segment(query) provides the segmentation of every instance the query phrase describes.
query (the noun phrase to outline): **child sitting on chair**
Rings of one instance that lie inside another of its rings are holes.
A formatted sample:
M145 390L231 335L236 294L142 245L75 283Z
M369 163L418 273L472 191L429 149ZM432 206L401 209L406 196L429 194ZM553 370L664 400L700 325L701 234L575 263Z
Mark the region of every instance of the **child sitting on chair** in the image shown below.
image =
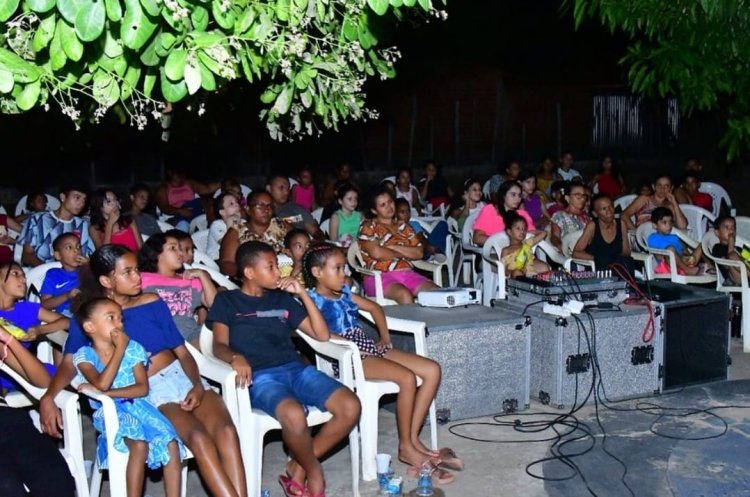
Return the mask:
M750 267L750 261L744 255L745 250L736 246L736 220L730 216L719 216L714 222L714 229L719 241L711 249L711 253L714 257L738 261L743 261L746 265ZM720 266L717 265L722 274L725 279L729 280L727 283L731 285L737 285L741 284L741 273L739 268Z
M303 256L310 246L311 238L309 234L304 230L295 228L289 231L284 238L284 246L283 253L291 258L293 263L291 269L281 268L282 277L289 276L298 279L302 284L302 260Z
M276 418L282 427L282 436L292 456L278 480L285 495L325 496L325 478L319 459L340 443L350 432L359 419L360 405L357 396L342 384L303 362L291 339L297 328L319 341L329 341L329 329L317 306L296 278L281 278L274 249L264 242L248 241L238 247L235 263L242 282L241 289L220 293L209 312L207 324L214 330L214 356L228 363L237 373L237 381L241 387L248 386L252 406ZM314 437L307 425L306 406L314 406L334 415Z
M40 291L42 307L67 317L72 318L71 301L79 292L79 280L78 275L80 267L89 260L81 252L81 245L78 236L73 233L64 233L56 238L53 242L53 257L62 264L62 268L52 268L48 270L44 278Z
M674 253L678 272L678 274L685 275L697 275L702 269L697 265L701 258L702 252L700 244L693 253L684 244L677 234L672 233L673 223L674 218L672 213L667 207L658 207L652 212L651 221L656 231L650 235L647 240L647 247L657 249L668 250ZM669 264L662 257L654 270L658 274L666 274L670 273Z
M500 256L506 271L506 277L514 278L525 276L531 276L550 270L549 266L535 258L533 252L533 246L546 238L547 233L543 231L537 231L532 238L526 239L528 229L526 220L515 211L507 211L503 216L505 231L509 238L510 244L502 250Z

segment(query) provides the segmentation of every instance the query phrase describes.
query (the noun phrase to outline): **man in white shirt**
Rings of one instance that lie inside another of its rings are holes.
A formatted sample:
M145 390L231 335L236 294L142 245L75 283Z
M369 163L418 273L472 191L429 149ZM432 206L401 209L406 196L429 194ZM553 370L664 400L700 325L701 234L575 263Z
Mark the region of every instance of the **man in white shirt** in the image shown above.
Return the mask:
M561 179L565 181L572 181L576 180L581 181L583 180L582 176L579 171L572 168L573 162L573 155L569 151L565 151L560 158L560 165L557 172Z

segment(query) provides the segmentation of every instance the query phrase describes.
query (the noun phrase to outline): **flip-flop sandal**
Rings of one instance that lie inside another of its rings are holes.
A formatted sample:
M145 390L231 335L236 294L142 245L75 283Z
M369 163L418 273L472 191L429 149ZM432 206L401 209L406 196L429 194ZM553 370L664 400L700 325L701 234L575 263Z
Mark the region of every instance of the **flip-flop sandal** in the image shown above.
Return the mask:
M279 475L278 481L282 488L286 497L303 497L309 495L305 486L294 480L290 477L286 475ZM297 492L298 493L294 493L293 490Z
M465 467L463 460L462 461L450 447L446 447L439 450L439 457L441 462L438 465L439 467L455 471L463 471Z

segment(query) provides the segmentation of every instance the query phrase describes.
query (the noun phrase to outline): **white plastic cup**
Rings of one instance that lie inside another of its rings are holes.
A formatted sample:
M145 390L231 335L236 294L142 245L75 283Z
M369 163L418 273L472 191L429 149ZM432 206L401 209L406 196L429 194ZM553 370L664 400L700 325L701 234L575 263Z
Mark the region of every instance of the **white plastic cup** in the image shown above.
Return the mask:
M391 459L391 454L380 453L376 455L376 465L378 474L384 474L388 473L390 467Z
M84 467L84 469L86 476L87 479L91 479L94 464L93 461L89 460L85 460L83 461Z

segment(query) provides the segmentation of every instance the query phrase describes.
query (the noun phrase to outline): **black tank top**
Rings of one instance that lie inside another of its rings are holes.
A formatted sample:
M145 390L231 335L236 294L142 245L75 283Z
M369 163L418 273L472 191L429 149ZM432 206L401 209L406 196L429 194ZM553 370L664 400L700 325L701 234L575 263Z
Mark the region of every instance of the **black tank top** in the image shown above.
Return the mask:
M602 267L606 267L613 259L619 257L622 252L622 237L621 224L619 220L615 220L616 226L616 233L612 242L608 243L604 240L598 221L595 221L595 232L591 242L587 248L587 252L593 255L597 268L599 268L601 262Z

